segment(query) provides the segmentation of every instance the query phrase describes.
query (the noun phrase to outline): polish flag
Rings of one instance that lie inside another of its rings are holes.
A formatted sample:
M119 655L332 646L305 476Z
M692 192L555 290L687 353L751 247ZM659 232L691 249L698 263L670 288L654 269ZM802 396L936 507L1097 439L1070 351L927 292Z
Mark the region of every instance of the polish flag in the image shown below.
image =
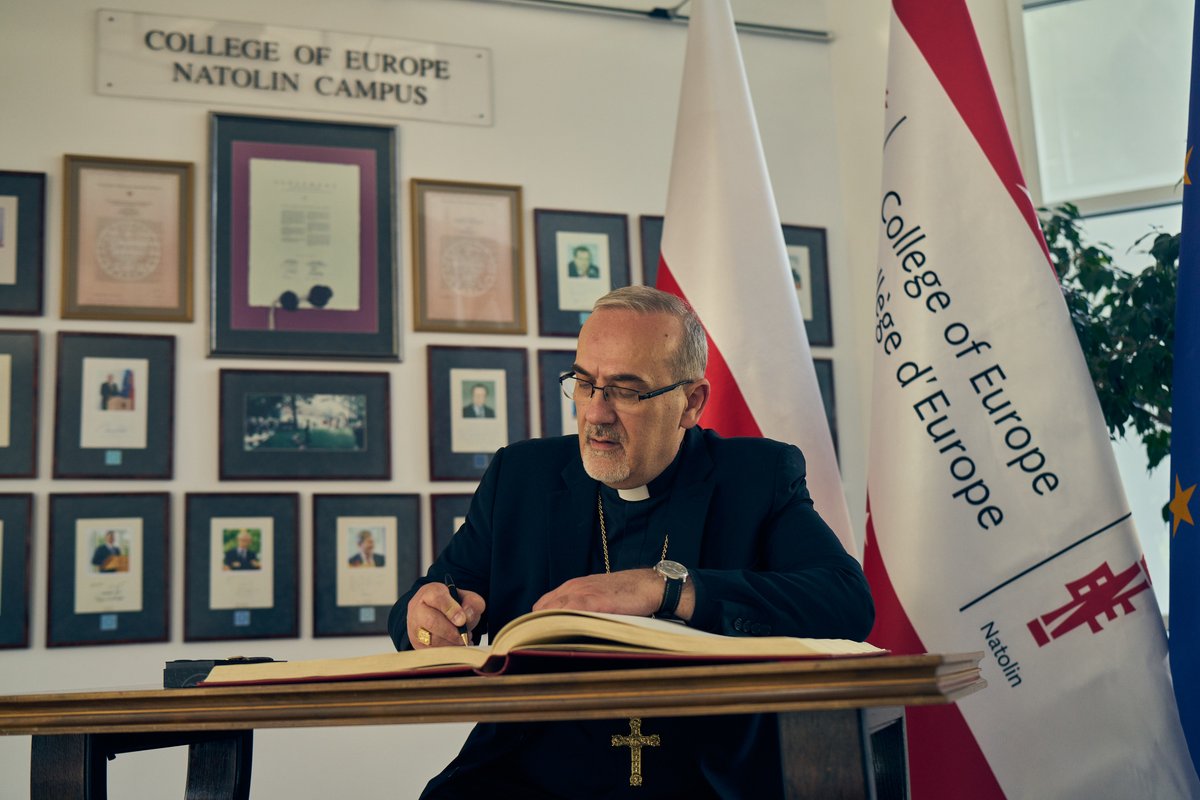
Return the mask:
M910 707L907 718L912 794L920 798L1200 798L1171 691L1165 633L1091 380L1056 280L964 0L893 0L879 213L879 250L873 280L875 318L865 570L878 608L872 643L900 652L982 652L987 689L950 706Z
M684 73L656 287L686 299L696 311L709 334L708 378L714 388L700 424L727 436L764 436L798 445L806 457L808 486L817 510L852 554L857 554L834 451L789 264L728 0L692 0Z

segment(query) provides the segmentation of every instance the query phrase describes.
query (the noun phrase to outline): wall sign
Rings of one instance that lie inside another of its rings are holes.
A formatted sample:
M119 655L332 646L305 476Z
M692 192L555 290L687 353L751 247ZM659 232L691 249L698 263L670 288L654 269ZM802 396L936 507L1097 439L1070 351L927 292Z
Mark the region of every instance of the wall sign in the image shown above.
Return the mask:
M143 97L220 104L224 103L333 112L476 125L492 125L491 53L490 49L269 25L187 18L109 10L97 11L98 94Z

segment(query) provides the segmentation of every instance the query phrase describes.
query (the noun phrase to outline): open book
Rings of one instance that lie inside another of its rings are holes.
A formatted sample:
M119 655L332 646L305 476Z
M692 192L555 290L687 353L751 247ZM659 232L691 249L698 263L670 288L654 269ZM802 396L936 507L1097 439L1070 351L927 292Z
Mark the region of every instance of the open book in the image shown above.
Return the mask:
M570 610L550 610L527 613L506 624L495 636L490 647L440 647L342 659L260 663L216 666L201 686L387 678L406 675L473 671L482 674L498 674L508 671L514 659L583 657L616 660L672 661L677 662L764 661L880 655L888 652L867 644L847 640L780 637L728 637L695 630L679 623L649 618Z

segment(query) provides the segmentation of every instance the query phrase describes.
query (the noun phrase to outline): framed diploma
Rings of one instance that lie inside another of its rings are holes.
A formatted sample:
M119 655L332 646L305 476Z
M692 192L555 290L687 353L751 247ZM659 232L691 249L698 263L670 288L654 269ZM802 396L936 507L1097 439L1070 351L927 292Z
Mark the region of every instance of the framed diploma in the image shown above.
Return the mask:
M170 479L173 475L174 376L175 340L174 336L118 335L59 332L57 342L58 368L53 474L55 478L119 478Z
M783 225L783 235L792 277L810 345L817 346L832 346L833 342L825 229L792 225Z
M29 647L29 612L32 494L0 494L0 649Z
M432 534L432 556L435 560L449 543L453 536L465 522L473 495L469 494L435 494L431 496Z
M318 494L313 496L313 573L314 579L313 636L387 635L387 615L399 596L410 587L420 574L420 497L415 494L388 494L350 495Z
M0 313L10 315L41 315L44 254L45 173L0 171Z
M596 300L613 289L629 285L630 279L627 219L626 215L535 209L534 214L538 284L539 330L542 335L576 337L583 322L587 319Z
M81 645L168 641L169 624L169 542L170 496L166 493L126 493L118 494L50 494L47 642L48 647Z
M398 360L399 346L396 294L395 168L396 136L395 127L216 114L211 114L212 222L211 354L217 355L327 357Z
M306 480L387 480L391 478L389 373L220 370L220 479L251 480L276 479Z
M190 493L186 495L185 524L185 578L184 641L227 639L294 638L298 637L298 494L226 494Z
M61 310L63 318L169 321L192 320L192 226L193 164L182 162L152 161L66 155L64 162L63 260Z
M538 392L541 403L541 437L551 437L565 435L576 435L578 431L575 402L564 396L558 381L559 377L572 370L575 355L575 351L551 350L538 350Z
M0 478L36 478L37 468L37 450L39 375L39 332L30 330L0 331Z
M526 332L521 224L522 195L520 186L412 179L411 183L413 218L415 330L425 331L521 334Z
M430 471L432 480L478 480L484 473L495 451L506 445L529 437L527 353L522 349L429 346L427 358L430 405Z

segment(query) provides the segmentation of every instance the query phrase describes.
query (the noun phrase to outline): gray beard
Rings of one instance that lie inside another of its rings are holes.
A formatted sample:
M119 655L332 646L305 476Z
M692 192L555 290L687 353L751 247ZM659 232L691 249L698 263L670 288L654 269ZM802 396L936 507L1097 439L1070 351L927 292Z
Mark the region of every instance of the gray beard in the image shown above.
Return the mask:
M607 485L611 485L622 482L628 479L631 472L631 468L623 448L619 455L594 452L586 440L587 435L611 434L607 426L586 426L581 451L583 463L586 472L590 477ZM624 438L617 438L616 441L623 446Z

